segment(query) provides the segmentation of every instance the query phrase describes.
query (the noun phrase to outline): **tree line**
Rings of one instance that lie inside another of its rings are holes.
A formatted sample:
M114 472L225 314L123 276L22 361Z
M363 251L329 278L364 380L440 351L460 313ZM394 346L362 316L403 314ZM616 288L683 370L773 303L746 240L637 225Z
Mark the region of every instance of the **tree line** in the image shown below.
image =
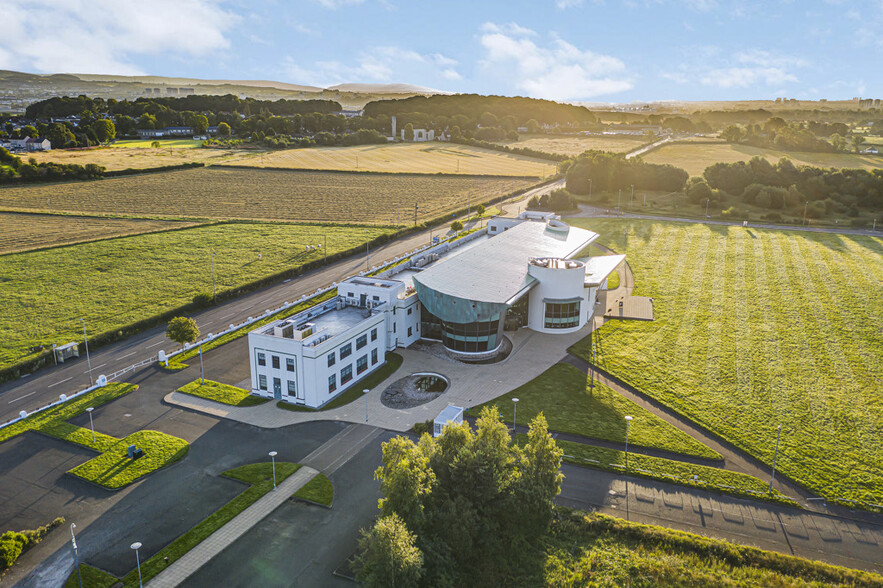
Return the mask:
M52 162L37 163L32 157L27 164L22 162L21 158L13 155L5 148L0 147L0 184L6 184L18 182L35 182L69 180L84 180L95 179L103 176L105 168L94 164L81 165L77 164L63 164Z
M587 195L593 192L601 193L634 187L637 190L678 192L683 190L688 178L688 172L669 164L649 164L638 158L626 159L625 154L617 154L600 151L588 151L574 159L563 162L561 168L565 173L567 192L578 195Z
M773 117L762 123L756 123L745 126L730 125L723 129L720 135L726 142L745 144L766 148L776 148L786 150L818 152L832 152L845 151L850 147L858 153L865 138L856 134L847 139L850 129L846 124L815 121L799 122L788 122L780 117Z

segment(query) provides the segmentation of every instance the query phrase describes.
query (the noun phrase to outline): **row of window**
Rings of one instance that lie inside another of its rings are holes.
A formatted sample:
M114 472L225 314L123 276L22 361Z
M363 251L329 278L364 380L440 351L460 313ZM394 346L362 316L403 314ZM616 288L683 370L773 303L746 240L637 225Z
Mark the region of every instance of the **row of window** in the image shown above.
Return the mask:
M295 363L294 358L286 358L286 370L290 372L295 372ZM262 352L257 352L257 362L259 366L266 366L266 354ZM272 354L271 359L271 364L274 369L280 369L280 357Z
M268 390L268 380L266 375L258 375L258 385L260 389L265 391ZM287 394L290 396L296 396L296 382L292 380L287 380ZM278 394L281 393L281 378L273 377L274 394Z
M546 302L545 307L544 324L545 328L558 329L572 328L579 326L580 314L580 300L574 302L562 303L554 303Z
M342 360L350 356L353 352L352 343L348 343L340 347L339 352L340 359ZM356 339L356 350L359 350L368 345L368 334L363 334ZM336 352L332 351L327 357L327 366L330 367L334 366L336 362ZM370 339L372 342L377 340L378 334L378 329L376 327L370 331Z
M344 385L353 379L353 366L350 364L341 369L340 374L340 384ZM368 354L358 357L356 364L356 370L357 374L361 374L368 369ZM329 394L337 390L337 374L331 374L328 379L328 390ZM379 360L378 350L376 348L371 350L370 357L371 361L371 365L376 365Z

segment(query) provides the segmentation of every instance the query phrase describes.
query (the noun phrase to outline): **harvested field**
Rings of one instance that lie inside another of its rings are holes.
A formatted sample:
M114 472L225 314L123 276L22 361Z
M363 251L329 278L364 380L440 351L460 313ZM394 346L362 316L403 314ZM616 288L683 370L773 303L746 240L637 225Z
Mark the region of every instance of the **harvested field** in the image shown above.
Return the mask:
M446 175L365 174L248 169L213 167L106 179L97 181L11 187L0 189L0 209L31 211L60 211L74 213L93 213L183 217L341 222L390 224L396 222L397 212L399 224L413 223L415 203L419 205L418 220L435 218L447 212L528 187L536 182L533 178L452 176Z
M509 141L500 143L514 148L518 147L529 148L548 153L572 156L578 155L587 150L599 150L615 152L629 152L646 144L650 141L645 137L627 136L594 136L572 135L523 134L517 142Z
M635 274L636 294L653 296L655 321L608 321L600 331L601 345L596 350L599 366L771 465L779 423L782 430L777 469L823 497L883 504L883 337L880 327L883 316L883 238L640 220L569 219L575 224L599 232L611 248L626 255ZM571 348L584 359L590 355L587 340Z
M555 174L557 167L556 162L457 144L431 142L427 143L407 143L384 145L366 145L347 147L326 147L277 151L248 159L247 166L318 170L332 170L406 173L528 176L543 177Z
M302 225L279 223L231 223L84 243L50 250L8 254L2 257L0 268L0 296L3 312L0 316L0 369L32 356L29 347L41 344L64 343L82 338L82 332L78 317L84 317L91 340L102 333L115 332L126 326L161 314L190 302L196 293L212 291L212 252L217 292L224 292L312 261L324 259L322 250L304 251L307 246L327 243L328 255L364 245L367 232L371 239L389 231L385 228ZM264 307L257 307L255 313L264 312Z
M668 163L686 170L692 176L700 176L708 166L718 162L731 163L739 161L747 161L755 156L763 156L773 164L783 157L788 157L797 165L808 165L818 167L853 168L868 169L883 168L883 157L870 155L835 153L787 152L733 144L678 144L666 145L642 156L643 160L650 163Z
M176 145L157 149L149 147L150 141L144 141L142 147L122 147L118 144L114 146L67 150L57 150L29 153L24 159L34 158L38 163L47 162L84 165L92 163L105 167L109 171L128 169L139 169L178 165L194 162L199 162L209 165L227 162L241 163L260 156L259 152L230 149L202 148ZM169 141L168 143L179 143L179 141Z
M75 216L11 213L0 213L0 254L24 251L51 246L68 244L125 235L139 234L177 228L195 226L195 223L171 221L99 218Z

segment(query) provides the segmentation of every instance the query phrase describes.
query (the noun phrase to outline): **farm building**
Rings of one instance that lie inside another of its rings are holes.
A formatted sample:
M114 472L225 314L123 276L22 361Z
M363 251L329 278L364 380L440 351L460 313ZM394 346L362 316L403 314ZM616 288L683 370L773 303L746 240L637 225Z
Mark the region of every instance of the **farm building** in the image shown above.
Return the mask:
M625 258L621 255L580 257L598 237L597 233L569 226L551 213L524 213L517 218L496 218L489 220L488 229L449 243L442 243L390 271L390 277L352 277L338 284L338 296L323 304L288 318L279 320L248 333L253 394L319 408L360 381L384 363L385 353L421 340L440 343L449 357L463 362L492 361L504 353L505 329L526 328L548 334L572 333L584 327L595 313L597 292Z
M414 136L412 140L414 142L418 142L435 141L435 132L433 129L413 128ZM402 140L406 140L405 134L405 130L403 128L401 131L401 136Z

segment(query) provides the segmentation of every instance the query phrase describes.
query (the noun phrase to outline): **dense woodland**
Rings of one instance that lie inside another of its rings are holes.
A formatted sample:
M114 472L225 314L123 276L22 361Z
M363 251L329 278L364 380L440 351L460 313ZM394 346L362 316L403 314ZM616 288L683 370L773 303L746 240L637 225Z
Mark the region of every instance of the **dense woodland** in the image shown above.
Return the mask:
M568 192L578 195L587 195L593 192L598 193L600 198L602 193L633 188L637 190L662 191L676 192L683 190L688 178L688 173L684 170L668 164L652 164L643 162L640 158L625 159L625 154L617 154L600 151L588 151L575 159L563 163L561 167L566 173L566 185Z

